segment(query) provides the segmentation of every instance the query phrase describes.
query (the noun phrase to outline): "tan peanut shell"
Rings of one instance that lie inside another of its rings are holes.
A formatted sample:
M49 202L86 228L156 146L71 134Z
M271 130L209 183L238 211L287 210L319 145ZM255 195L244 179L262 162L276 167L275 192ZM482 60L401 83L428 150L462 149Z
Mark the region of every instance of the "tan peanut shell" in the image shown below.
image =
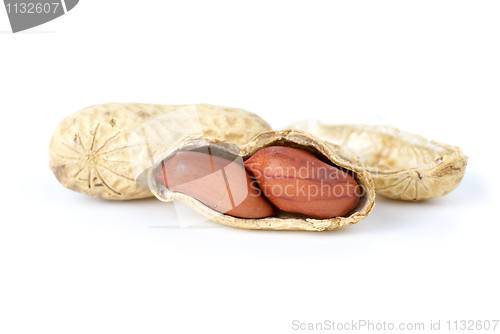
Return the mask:
M133 176L129 153L128 140L131 133L143 124L161 115L187 107L187 105L162 105L131 103L106 103L85 108L64 119L57 127L52 137L49 148L50 162L50 167L61 184L69 189L98 198L114 200L123 200L143 198L153 196L148 188L143 189L137 186ZM243 145L259 133L272 129L265 121L256 115L241 109L222 107L205 104L195 104L204 135L207 136L221 138L238 145Z
M310 134L302 131L292 130L283 130L281 131L271 131L260 134L247 144L238 148L222 140L210 138L186 138L178 142L156 156L148 177L151 190L156 197L163 201L178 200L188 205L196 211L212 220L228 226L247 229L286 230L297 230L320 231L331 230L354 224L367 216L371 211L374 205L375 194L373 181L369 173L363 168L339 156L324 142ZM358 205L345 216L326 219L315 219L302 214L279 211L277 216L257 219L249 219L239 218L217 212L189 195L183 193L170 191L159 182L155 181L155 176L162 163L166 161L180 151L197 149L206 146L212 147L212 153L214 147L223 152L234 155L240 155L243 160L247 160L255 153L264 148L272 146L284 146L298 148L309 152L324 161L329 162L353 172L356 182L364 189Z
M307 131L317 136L326 142L341 155L356 159L358 165L364 166L373 178L377 194L396 199L418 201L443 196L455 189L460 183L464 175L467 163L467 158L458 147L429 140L422 136L403 132L392 126L366 125L357 124L335 125L323 124L315 120L308 120L292 124L287 128Z

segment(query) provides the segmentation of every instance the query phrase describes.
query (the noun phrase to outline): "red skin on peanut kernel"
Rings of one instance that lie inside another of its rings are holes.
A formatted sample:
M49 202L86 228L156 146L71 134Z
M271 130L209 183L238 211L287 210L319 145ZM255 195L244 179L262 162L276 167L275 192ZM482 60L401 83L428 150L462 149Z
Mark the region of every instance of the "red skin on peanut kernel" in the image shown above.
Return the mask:
M203 153L186 151L184 152L177 152L175 156L165 162L156 175L156 179L172 191L181 192L189 195L215 210L233 216L243 218L262 218L276 215L276 210L260 192L259 188L254 184L248 172L240 165L235 162L216 156ZM226 179L221 171L224 170Z
M335 167L326 164L307 151L295 148L279 146L272 146L261 150L256 153L244 163L246 168L253 174L266 198L277 207L284 211L299 213L319 219L327 219L342 216L346 214L357 206L360 199L359 195L360 191L359 186L355 180L348 174Z

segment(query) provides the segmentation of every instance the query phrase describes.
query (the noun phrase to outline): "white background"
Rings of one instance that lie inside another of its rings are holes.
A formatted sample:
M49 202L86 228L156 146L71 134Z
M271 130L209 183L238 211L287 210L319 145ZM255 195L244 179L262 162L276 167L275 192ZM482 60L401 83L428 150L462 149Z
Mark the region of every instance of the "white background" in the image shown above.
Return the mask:
M500 5L494 1L366 1L110 1L85 0L63 17L21 33L12 35L5 10L0 7L0 108L2 115L0 262L0 333L294 333L292 321L308 322L367 320L374 322L420 322L441 321L442 331L448 320L500 320L499 290L498 147L498 113L500 109ZM317 118L327 123L358 122L380 122L461 147L470 158L463 182L454 192L442 198L416 203L394 201L378 197L372 214L356 225L336 231L321 233L238 230L213 223L180 229L171 205L152 200L111 202L94 199L63 188L49 170L48 145L53 130L64 117L88 105L117 101L169 104L207 103L243 108L261 115L276 129L302 119Z

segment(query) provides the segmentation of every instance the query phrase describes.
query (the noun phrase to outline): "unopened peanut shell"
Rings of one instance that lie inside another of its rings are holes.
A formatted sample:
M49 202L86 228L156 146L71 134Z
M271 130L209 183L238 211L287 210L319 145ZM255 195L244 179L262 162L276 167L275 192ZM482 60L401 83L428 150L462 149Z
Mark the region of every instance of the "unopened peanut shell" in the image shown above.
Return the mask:
M147 122L165 114L187 107L189 105L162 105L131 103L106 103L85 108L67 117L58 125L51 139L49 150L51 169L60 183L69 189L98 198L114 200L123 200L143 198L153 196L145 183L142 188L137 185L133 173L129 152L129 136ZM272 129L265 121L256 115L241 109L222 107L205 104L195 104L204 135L223 139L242 146L259 133ZM177 127L182 132L182 121Z

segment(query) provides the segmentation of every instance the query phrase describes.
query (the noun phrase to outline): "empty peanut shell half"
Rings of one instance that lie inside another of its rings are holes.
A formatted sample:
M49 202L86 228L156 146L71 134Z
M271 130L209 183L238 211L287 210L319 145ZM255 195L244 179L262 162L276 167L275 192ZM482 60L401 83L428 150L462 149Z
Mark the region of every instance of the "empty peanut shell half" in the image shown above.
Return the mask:
M331 230L356 223L367 216L373 208L375 195L373 181L369 173L363 168L339 156L321 140L306 132L294 130L263 132L247 144L240 147L219 139L203 137L182 139L156 155L148 176L148 182L152 192L159 199L163 201L177 200L186 204L201 214L212 220L228 226L249 229L325 231ZM270 184L278 187L265 190L261 188ZM327 174L331 174L336 179L328 179ZM326 197L329 190L334 197ZM314 188L314 195L307 192ZM244 196L254 196L250 200ZM257 195L255 189L260 189Z
M51 169L60 183L69 189L98 198L114 200L123 200L143 198L152 196L144 177L143 187L139 187L131 163L129 136L135 131L139 131L145 123L159 118L166 119L169 124L158 123L159 127L164 126L165 131L157 133L163 139L171 134L181 136L184 128L193 123L184 119L176 119L177 111L190 106L186 105L161 105L130 103L106 103L85 108L65 118L56 129L51 140L49 150ZM256 115L241 109L221 107L207 104L195 104L195 113L200 132L207 136L220 138L242 146L259 133L272 129L265 121ZM140 162L148 163L150 157L140 158ZM154 152L153 143L147 147Z
M354 163L365 168L373 178L377 194L396 199L416 201L444 196L454 190L460 183L464 175L468 159L462 152L461 148L429 140L422 136L404 132L390 126L351 124L341 125L327 125L315 120L307 120L292 124L288 128L310 132L326 142L330 147L340 155L350 159Z

